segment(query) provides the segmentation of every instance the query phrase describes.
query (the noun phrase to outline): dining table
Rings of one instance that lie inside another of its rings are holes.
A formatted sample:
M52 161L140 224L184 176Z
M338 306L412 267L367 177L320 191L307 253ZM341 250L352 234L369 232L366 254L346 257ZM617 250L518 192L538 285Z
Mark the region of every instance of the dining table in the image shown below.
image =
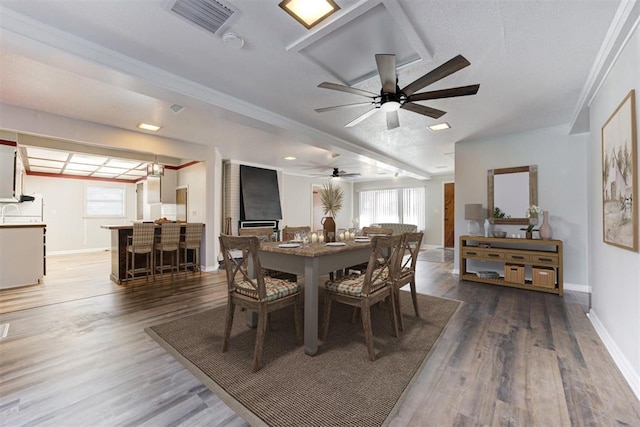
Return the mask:
M304 350L307 355L316 355L318 347L319 276L342 270L351 266L360 264L368 261L371 254L371 242L350 240L342 242L299 244L287 242L268 242L262 243L259 249L259 255L261 267L293 274L304 280Z

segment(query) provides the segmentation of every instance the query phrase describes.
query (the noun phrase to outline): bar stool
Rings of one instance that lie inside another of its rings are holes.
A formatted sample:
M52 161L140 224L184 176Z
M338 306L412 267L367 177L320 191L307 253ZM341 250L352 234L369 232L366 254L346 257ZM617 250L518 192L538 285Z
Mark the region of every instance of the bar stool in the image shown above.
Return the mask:
M159 264L156 257L155 270L163 274L165 269L170 268L172 275L175 267L176 272L179 271L179 266L178 253L180 237L180 224L176 223L166 222L161 224L161 231L159 241L155 243L154 247L156 252L159 252ZM167 252L172 253L172 261L171 265L167 266L164 265L164 253Z
M153 279L155 279L153 267L154 255L153 249L154 227L154 223L133 223L133 235L127 237L125 269L125 280L129 280L129 276L134 280L136 273L145 272L147 280L150 272ZM136 269L136 254L146 254L146 267ZM131 254L131 269L129 268L130 262L130 256Z
M200 252L202 233L202 223L187 223L185 226L184 240L179 243L180 248L183 252L184 259L184 263L183 263L185 275L187 271L188 267L192 267L193 274L197 270L201 275L200 262ZM189 250L193 251L193 257L190 263L187 256Z

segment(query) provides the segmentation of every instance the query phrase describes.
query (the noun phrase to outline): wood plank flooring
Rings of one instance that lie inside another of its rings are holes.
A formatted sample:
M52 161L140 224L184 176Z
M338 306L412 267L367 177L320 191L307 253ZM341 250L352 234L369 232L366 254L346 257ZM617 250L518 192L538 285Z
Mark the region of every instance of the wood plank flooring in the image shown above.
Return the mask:
M9 324L9 335L0 342L0 426L171 426L241 426L247 424L144 333L144 328L226 303L224 273L181 274L152 283L143 280L125 288L109 282L109 252L48 257L46 281L39 285L0 292L0 324ZM640 425L640 405L585 316L587 295L568 291L565 297L460 281L451 274L452 264L448 262L418 262L418 292L464 301L390 425L397 426L583 426Z

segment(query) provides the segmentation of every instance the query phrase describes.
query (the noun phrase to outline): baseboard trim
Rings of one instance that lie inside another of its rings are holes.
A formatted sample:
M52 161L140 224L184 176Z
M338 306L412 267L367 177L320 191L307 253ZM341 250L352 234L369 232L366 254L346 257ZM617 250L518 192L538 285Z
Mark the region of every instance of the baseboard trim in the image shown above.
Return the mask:
M633 370L632 366L626 358L599 319L592 308L587 315L594 328L617 366L620 370L623 376L627 381L635 395L640 401L640 375Z
M47 251L46 256L55 255L60 255L73 254L84 253L97 252L110 251L110 248L91 248L89 249L65 250L66 251L54 251L48 252Z
M564 282L563 287L564 290L574 291L587 293L591 293L591 287L587 285L586 285L571 283Z

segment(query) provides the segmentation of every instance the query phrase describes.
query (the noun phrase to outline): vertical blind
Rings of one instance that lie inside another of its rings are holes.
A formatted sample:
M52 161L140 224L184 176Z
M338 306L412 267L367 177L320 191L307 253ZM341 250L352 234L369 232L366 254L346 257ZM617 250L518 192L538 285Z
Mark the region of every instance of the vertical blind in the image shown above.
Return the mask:
M425 190L421 187L417 188L391 189L361 191L359 199L359 221L362 226L378 223L396 223L413 224L417 226L418 230L425 230Z

